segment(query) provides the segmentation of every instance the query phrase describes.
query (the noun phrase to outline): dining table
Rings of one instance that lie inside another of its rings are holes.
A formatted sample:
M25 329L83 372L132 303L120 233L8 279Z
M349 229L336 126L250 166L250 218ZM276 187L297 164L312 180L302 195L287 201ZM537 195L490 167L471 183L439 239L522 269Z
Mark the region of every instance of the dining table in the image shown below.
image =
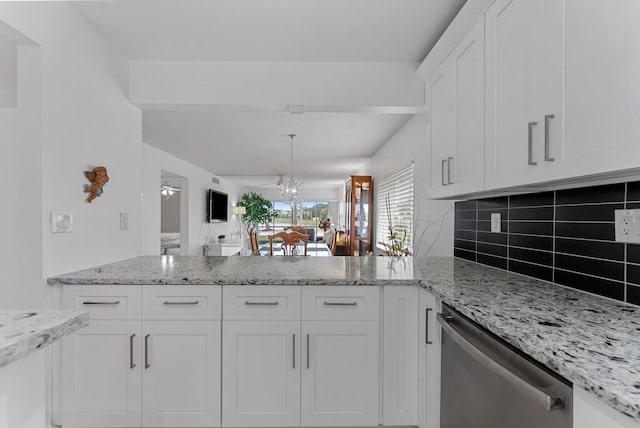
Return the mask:
M307 242L307 256L318 257L331 257L332 255L327 243L323 242ZM268 244L260 247L258 252L260 256L270 256L270 250ZM280 256L284 255L279 243L274 243L273 250L274 256ZM301 243L297 246L298 250L298 255L304 255L304 244Z

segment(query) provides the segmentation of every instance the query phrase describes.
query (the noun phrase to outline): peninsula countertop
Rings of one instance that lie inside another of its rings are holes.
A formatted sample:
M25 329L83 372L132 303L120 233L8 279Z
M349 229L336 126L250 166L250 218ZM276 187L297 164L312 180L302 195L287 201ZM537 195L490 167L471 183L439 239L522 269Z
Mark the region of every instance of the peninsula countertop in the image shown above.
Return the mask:
M640 422L640 308L512 273L453 258L431 258L341 257L320 258L144 256L47 279L50 284L197 284L244 285L340 285L377 286L412 285L424 287L440 297L445 302L541 363L560 374L577 386L590 391L612 407Z
M61 338L89 324L89 313L84 311L57 311L0 310L0 368L52 343Z

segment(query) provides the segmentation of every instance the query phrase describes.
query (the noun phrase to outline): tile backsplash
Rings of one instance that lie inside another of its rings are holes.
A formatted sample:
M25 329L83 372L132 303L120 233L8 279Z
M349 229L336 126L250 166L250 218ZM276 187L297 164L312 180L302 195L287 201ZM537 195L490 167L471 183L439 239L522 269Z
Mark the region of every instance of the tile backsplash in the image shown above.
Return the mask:
M599 186L456 202L455 213L454 256L466 259L630 303L640 305L640 244L615 243L614 209L640 209L640 181ZM501 232L491 232L491 214L501 214Z

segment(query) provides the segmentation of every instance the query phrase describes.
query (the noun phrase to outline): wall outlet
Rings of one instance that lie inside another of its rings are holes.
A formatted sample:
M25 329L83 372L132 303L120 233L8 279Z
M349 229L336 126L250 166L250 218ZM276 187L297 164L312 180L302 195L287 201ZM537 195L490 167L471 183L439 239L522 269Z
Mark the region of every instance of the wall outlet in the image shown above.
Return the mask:
M615 210L615 240L619 242L623 242L640 243L640 210Z
M491 232L496 233L501 233L501 213L491 213Z
M120 230L128 230L128 212L121 212L120 215Z

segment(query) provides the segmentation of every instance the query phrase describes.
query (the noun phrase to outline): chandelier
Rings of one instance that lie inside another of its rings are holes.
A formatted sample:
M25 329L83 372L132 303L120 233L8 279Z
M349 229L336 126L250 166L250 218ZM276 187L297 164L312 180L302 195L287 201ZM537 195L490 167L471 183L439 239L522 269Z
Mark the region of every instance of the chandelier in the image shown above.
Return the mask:
M293 175L293 140L296 135L294 134L289 134L291 141L291 153L290 172L290 176L284 177L280 186L283 202L288 204L292 207L301 203L302 203L304 198L303 185L302 181Z

